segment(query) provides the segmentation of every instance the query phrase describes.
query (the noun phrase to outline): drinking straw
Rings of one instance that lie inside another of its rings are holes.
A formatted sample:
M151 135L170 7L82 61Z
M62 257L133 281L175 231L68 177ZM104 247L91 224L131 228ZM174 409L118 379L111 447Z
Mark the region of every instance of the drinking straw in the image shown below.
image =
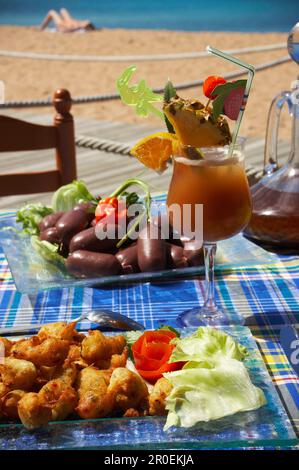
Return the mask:
M253 66L233 56L210 46L207 46L206 50L210 53L215 55L228 61L238 65L244 68L248 71L248 78L247 80L242 103L235 126L233 132L232 136L232 140L229 151L229 156L232 156L239 131L244 112L245 108L248 98L254 76L255 70Z

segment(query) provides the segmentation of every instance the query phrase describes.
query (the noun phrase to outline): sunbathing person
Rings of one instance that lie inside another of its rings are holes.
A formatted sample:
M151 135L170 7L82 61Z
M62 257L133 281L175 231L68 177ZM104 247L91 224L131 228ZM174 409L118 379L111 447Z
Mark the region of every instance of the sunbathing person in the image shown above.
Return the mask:
M49 11L41 24L40 29L44 30L49 24L53 21L58 32L68 32L85 31L89 31L97 29L90 21L86 20L78 20L74 19L66 9L62 8L59 13L54 10Z

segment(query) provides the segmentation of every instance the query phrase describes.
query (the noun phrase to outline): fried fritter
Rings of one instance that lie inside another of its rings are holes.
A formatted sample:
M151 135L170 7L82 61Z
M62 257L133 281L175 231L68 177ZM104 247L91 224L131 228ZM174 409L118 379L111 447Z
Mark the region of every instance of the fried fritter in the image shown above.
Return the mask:
M95 365L97 368L102 369L100 370L107 369L112 370L119 367L125 367L127 362L128 356L128 350L127 346L126 346L121 354L116 354L112 355L110 359L102 360L96 362Z
M75 364L71 363L68 367L64 366L60 366L56 368L52 378L54 379L58 379L62 381L68 385L73 385L75 382L77 376L78 370Z
M57 379L56 380L52 380L42 387L38 394L40 400L45 404L49 405L51 409L52 415L52 420L62 420L66 418L69 414L73 412L77 404L78 400L78 396L76 390L65 382L61 380Z
M101 361L109 360L114 355L121 355L126 345L126 341L124 336L120 335L111 337L104 336L101 332L97 330L89 331L89 335L82 341L81 348L81 354L83 359L89 364L94 364L101 363Z
M68 355L64 362L64 367L68 367L72 364L74 364L79 368L81 368L88 367L88 363L82 359L81 354L81 345L77 344L71 344L68 354Z
M54 366L50 367L46 366L40 366L37 370L37 378L36 380L37 388L41 388L44 385L49 381L52 380L54 374L56 370L56 367Z
M123 354L122 353L126 345L126 340L124 336L122 335L118 335L116 336L106 337L106 341L108 344L110 348L110 356Z
M166 378L162 377L157 381L152 390L149 396L149 415L155 415L162 416L168 414L165 408L166 404L166 398L170 393L173 387L170 382Z
M2 382L0 382L0 400L1 398L1 397L5 395L7 392L8 394L9 388Z
M106 416L111 413L114 407L114 397L112 393L107 391L110 377L110 372L105 370L101 371L92 366L79 370L76 385L79 397L79 402L76 411L79 416L84 419L93 418L100 418Z
M100 418L113 415L131 417L144 416L150 408L150 414L165 414L165 399L171 389L170 383L164 379L159 379L150 396L146 383L138 374L127 369L128 349L124 335L106 336L97 330L90 331L87 336L75 330L76 323L57 322L53 324L43 326L37 335L30 338L14 342L0 337L0 346L4 345L5 358L0 366L0 419L19 419L27 429L35 429L55 420L63 420L74 411L83 419Z
M112 355L110 362L110 369L113 369L121 367L125 367L127 362L128 356L128 348L126 345L121 354L116 354Z
M37 371L35 365L31 362L26 360L13 358L14 357L6 357L3 364L0 365L0 372L3 384L11 390L16 389L22 390L29 391L33 388L37 375Z
M58 322L46 325L45 325L39 330L38 335L41 341L43 341L48 338L55 338L69 341L73 341L77 334L77 331L75 330L76 322L67 323L65 322Z
M49 405L45 404L41 398L38 393L26 393L21 399L18 403L18 414L21 421L24 426L28 429L35 429L47 424L52 418L52 413L51 409Z
M11 355L16 358L30 361L37 366L56 366L63 363L68 354L70 345L68 341L51 337L48 338L43 341L37 336L33 336L33 337L16 342L11 349Z
M18 411L18 403L26 394L26 392L22 390L12 390L3 396L0 401L0 407L2 412L4 416L9 418L12 419L17 419L19 418Z
M108 393L115 395L115 403L116 409L126 412L130 407L138 410L142 408L146 405L149 392L146 384L140 376L126 368L121 367L115 369L112 373L108 389Z
M2 343L4 347L4 350L5 356L9 356L10 354L11 349L14 343L14 342L9 340L6 338L0 337L0 343Z
M133 418L136 417L145 416L147 414L147 410L146 409L142 410L137 410L133 408L129 408L123 415L123 417Z
M51 380L58 379L62 380L64 382L69 385L73 385L76 379L77 375L77 367L75 363L70 363L67 367L63 364L62 366L52 367L42 366L38 369L38 373L37 382L38 386L41 387Z

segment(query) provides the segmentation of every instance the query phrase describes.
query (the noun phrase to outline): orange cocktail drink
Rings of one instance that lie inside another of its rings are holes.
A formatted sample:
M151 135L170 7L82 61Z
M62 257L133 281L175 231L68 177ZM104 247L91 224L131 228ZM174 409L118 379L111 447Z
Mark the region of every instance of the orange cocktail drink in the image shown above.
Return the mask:
M241 231L248 224L251 214L251 201L248 182L244 169L242 152L238 148L230 158L228 154L228 149L224 147L201 149L204 157L199 159L188 158L188 153L185 149L174 156L174 163L173 174L168 194L167 205L178 204L181 208L181 227L183 227L184 205L189 204L191 209L191 231L195 230L195 206L200 203L203 207L203 241L212 243L232 237Z
M248 182L244 168L244 157L243 153L244 139L239 139L232 153L228 146L203 148L199 149L189 146L180 146L173 157L173 174L167 198L169 217L175 228L184 235L184 228L191 226L191 232L196 242L202 241L205 261L205 270L206 284L204 305L200 308L191 309L179 315L178 320L183 326L197 326L201 324L227 324L230 320L225 311L220 310L216 303L215 298L214 267L217 242L234 236L245 228L251 218L251 200ZM198 204L202 209L202 226L198 235ZM179 218L173 208L176 206L180 208Z
M146 86L145 80L131 87L127 85L136 67L128 68L122 75L117 83L122 100L130 105L136 106L136 113L146 116L151 112L160 115L166 123L167 131L153 134L142 139L131 149L131 154L146 166L161 173L167 168L167 163L171 158L173 162L173 173L167 200L169 219L181 240L184 253L203 247L206 280L205 299L203 308L182 312L177 319L182 326L198 326L202 324L228 324L231 317L217 307L214 292L214 265L217 242L234 236L245 228L251 218L251 201L249 188L243 164L243 151L244 139L237 139L254 74L253 66L215 48L208 46L207 50L216 56L240 66L248 72L248 78L231 81L217 75L212 75L203 80L203 93L208 100L206 104L195 98L181 98L171 81L167 81L164 92L162 113L153 104L162 99ZM236 123L231 133L228 119ZM197 253L201 255L200 248Z

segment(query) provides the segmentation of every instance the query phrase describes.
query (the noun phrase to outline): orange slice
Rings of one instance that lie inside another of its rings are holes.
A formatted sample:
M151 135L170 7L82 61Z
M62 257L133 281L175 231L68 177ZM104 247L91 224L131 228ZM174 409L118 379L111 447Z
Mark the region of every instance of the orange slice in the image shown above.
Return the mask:
M136 157L139 161L147 167L156 171L161 172L165 170L167 166L167 162L171 157L175 149L178 144L178 140L175 134L164 132L159 132L146 137L141 140L132 148L130 152L132 156Z

